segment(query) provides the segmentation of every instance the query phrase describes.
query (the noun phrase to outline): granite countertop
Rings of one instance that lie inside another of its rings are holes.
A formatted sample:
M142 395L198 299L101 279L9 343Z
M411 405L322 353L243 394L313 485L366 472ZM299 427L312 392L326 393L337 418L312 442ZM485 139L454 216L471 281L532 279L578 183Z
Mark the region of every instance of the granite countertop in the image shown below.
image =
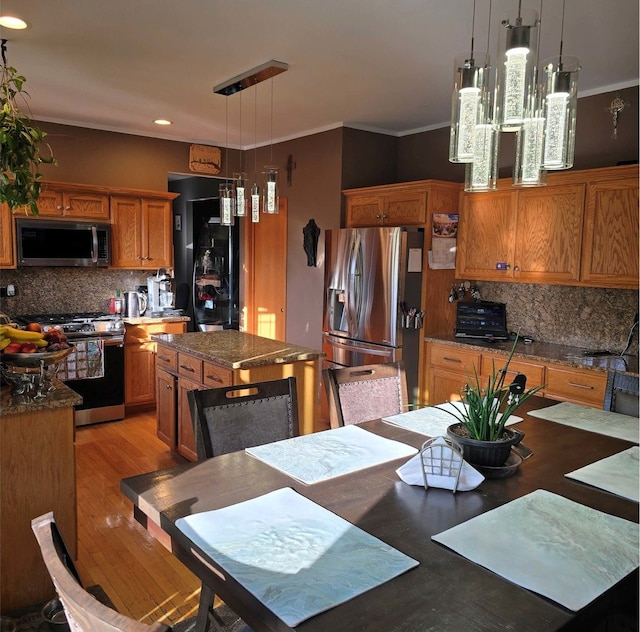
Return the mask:
M638 356L603 355L599 356L585 356L584 353L589 350L579 347L540 342L525 343L519 340L513 357L546 363L567 365L578 368L586 368L604 372L613 371L633 375L639 375L639 367ZM426 337L425 341L441 342L464 348L472 347L481 349L483 353L510 353L514 341L497 341L493 342L478 340L459 339L452 335Z
M243 369L259 366L317 359L326 355L320 351L284 342L261 337L254 335L229 329L220 331L204 332L196 332L180 334L161 334L153 335L151 339L180 351L186 352L204 360L208 360L230 369Z
M55 390L47 393L44 397L36 399L22 395L12 395L12 387L8 385L4 386L0 389L0 408L3 417L7 415L26 413L31 413L35 411L47 409L71 407L81 404L83 400L81 396L57 379L53 379L51 383L55 386Z

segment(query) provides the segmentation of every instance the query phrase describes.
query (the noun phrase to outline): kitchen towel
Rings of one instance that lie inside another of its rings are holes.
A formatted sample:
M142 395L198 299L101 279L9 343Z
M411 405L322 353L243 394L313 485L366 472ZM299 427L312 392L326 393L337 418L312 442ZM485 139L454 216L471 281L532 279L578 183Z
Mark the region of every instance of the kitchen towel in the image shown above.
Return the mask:
M74 341L75 353L70 354L65 360L65 362L60 364L57 375L58 379L65 381L69 381L83 379L94 379L104 377L104 341L100 339L93 339L91 340L84 340Z
M393 460L414 455L418 451L414 447L376 435L355 425L349 425L317 433L297 437L246 449L247 453L263 461L269 465L304 483L310 484L315 483L377 465Z
M395 471L402 481L410 485L424 486L424 478L421 454L420 452L406 463ZM465 461L463 460L457 487L457 491L469 491L476 488L481 483L485 480L484 476ZM453 477L433 474L427 474L428 487L432 487L453 490L455 480ZM432 446L445 445L446 443L444 437L439 437L433 442Z
M445 436L447 431L447 427L459 421L452 413L459 411L463 408L464 404L460 402L446 402L439 405L416 409L408 412L381 418L386 422L405 428L411 431L433 437L441 436ZM508 426L522 421L521 417L511 415L505 424Z
M467 559L484 567L513 583L540 594L574 611L580 610L639 566L639 533L637 524L593 509L544 490L537 490L529 494L471 519L432 537L436 541L452 549Z
M419 562L409 557L289 488L283 488L244 502L213 511L199 513L177 520L176 525L187 537L285 623L293 627L311 617L343 603L418 566Z
M634 501L639 503L640 497L639 447L635 446L629 449L573 471L564 475L568 478L582 482Z
M529 415L584 430L621 439L638 444L639 440L639 418L612 412L588 407L567 402L563 402L546 408L529 412Z

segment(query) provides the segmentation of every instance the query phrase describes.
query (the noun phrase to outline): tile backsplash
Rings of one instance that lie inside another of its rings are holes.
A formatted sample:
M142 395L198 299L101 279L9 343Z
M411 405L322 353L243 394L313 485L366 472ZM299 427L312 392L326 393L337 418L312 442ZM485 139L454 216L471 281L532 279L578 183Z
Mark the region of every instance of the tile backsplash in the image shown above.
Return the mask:
M482 299L506 303L507 323L510 331L520 330L521 334L530 336L538 341L582 347L586 349L604 349L618 353L624 350L635 315L638 311L638 291L629 290L507 283L478 283ZM638 354L637 331L631 353Z
M136 290L139 285L146 285L146 278L154 273L147 270L142 271L86 268L45 267L41 268L23 268L2 271L2 285L14 284L17 290L16 296L0 299L0 311L11 316L22 314L108 311L110 298L116 295L116 290L125 291Z

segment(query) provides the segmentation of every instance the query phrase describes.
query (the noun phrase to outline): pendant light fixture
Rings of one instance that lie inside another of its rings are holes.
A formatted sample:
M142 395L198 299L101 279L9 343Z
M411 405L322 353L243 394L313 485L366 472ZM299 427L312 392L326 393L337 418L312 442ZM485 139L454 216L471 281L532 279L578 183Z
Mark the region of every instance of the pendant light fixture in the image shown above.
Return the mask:
M565 0L563 0L559 57L545 60L542 64L541 77L545 119L544 133L543 168L551 170L559 170L568 169L573 166L575 147L575 135L577 108L577 84L580 67L579 60L575 57L563 56L563 40L565 5Z
M232 226L234 223L234 201L233 188L230 184L228 178L228 101L225 101L225 182L219 186L220 221L221 225Z
M473 161L475 144L474 135L476 126L487 122L482 120L483 110L483 101L488 90L490 66L488 53L477 54L474 51L476 0L474 0L473 5L471 44L471 51L456 58L454 62L454 87L452 99L449 161L455 163L468 163Z
M535 87L535 65L537 57L537 34L539 22L536 12L522 9L522 0L518 0L518 13L516 18L501 21L506 30L500 44L497 66L496 93L496 119L502 131L517 131L522 125L527 105Z
M240 167L239 171L233 174L233 186L234 200L235 204L234 208L236 216L241 217L245 216L247 211L246 180L246 174L242 168L242 92L240 92L239 99L239 107L240 111L239 120L239 144L241 149L240 154Z
M545 120L542 99L542 92L536 77L534 81L535 86L528 98L522 125L516 133L516 149L512 185L519 187L546 186L546 172L542 166L544 132ZM537 50L539 55L542 24L543 0L540 0L540 6ZM536 68L539 68L539 59L536 59Z
M263 209L263 213L272 214L277 214L279 202L278 179L278 168L273 165L273 108L274 100L273 77L271 80L271 100L270 123L270 165L265 166L263 174L264 176L263 201L262 205Z
M257 183L257 105L257 93L258 87L256 82L254 89L254 166L254 170L253 174L254 178L254 182L251 189L251 218L254 223L259 222L260 218L260 191L259 186Z

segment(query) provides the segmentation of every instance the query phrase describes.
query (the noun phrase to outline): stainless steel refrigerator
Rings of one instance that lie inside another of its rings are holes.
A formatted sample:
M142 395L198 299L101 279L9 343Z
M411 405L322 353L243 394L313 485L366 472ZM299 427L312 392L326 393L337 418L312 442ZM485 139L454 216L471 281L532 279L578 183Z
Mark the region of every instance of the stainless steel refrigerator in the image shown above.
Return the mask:
M409 398L412 403L417 403L418 360L420 336L420 322L418 318L408 319L412 309L420 313L422 273L421 269L424 234L422 230L397 227L356 228L325 231L325 283L323 329L323 350L326 354L325 366L356 366L402 360L405 365Z

